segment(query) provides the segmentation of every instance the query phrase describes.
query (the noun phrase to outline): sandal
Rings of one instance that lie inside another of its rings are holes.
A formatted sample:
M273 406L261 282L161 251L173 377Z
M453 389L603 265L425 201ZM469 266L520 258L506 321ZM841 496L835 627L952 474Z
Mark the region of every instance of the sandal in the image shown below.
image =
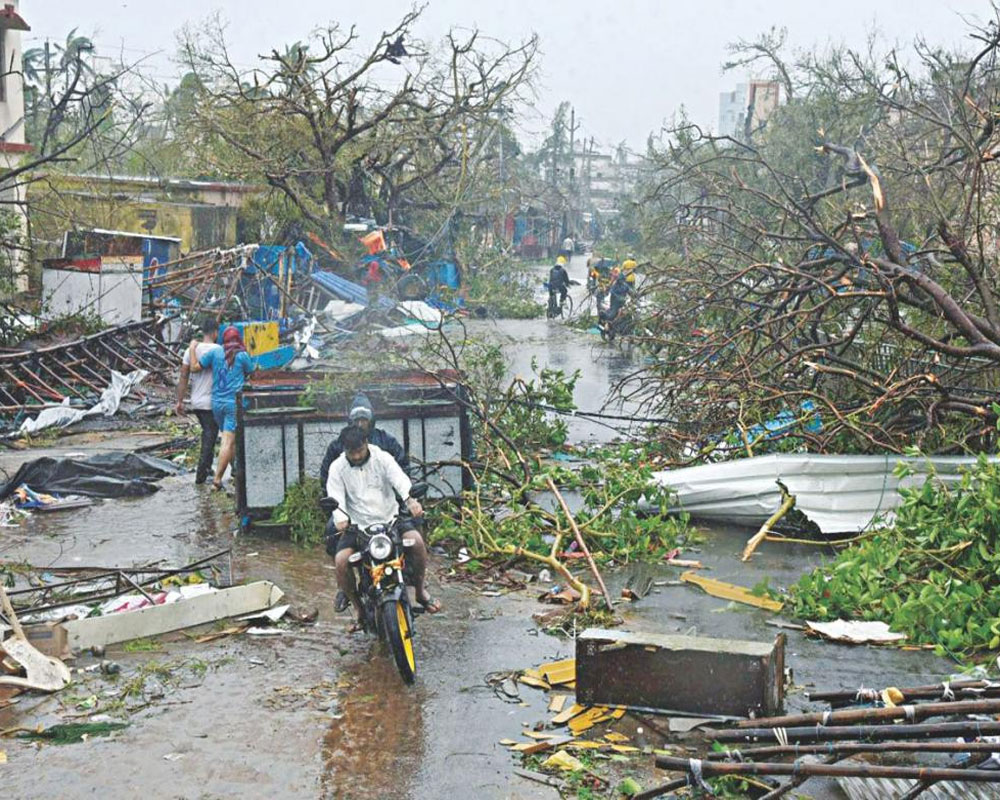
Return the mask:
M439 613L442 609L441 603L435 599L428 593L425 598L416 597L416 599L418 604L423 608L426 613L433 614Z

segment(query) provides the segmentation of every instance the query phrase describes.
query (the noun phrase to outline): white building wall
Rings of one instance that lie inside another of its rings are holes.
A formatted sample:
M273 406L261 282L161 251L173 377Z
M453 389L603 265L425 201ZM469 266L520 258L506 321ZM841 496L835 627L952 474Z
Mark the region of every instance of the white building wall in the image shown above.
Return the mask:
M25 144L24 85L22 70L22 30L5 27L0 29L0 103L0 169L6 172L21 164L29 148ZM13 210L19 215L22 233L22 247L26 246L27 224L27 213L25 203L26 188L16 178L0 189L0 208ZM10 253L10 259L14 267L16 292L27 290L27 276L22 252ZM7 6L13 6L16 13L20 13L21 3L17 0L0 0L0 12ZM9 254L4 254L5 261Z

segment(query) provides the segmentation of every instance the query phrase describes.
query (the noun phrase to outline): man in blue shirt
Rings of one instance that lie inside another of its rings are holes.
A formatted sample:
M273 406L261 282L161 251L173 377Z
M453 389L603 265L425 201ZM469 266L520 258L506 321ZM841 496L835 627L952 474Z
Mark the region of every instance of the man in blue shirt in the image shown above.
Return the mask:
M223 334L223 349L215 348L198 357L196 351L197 341L192 341L190 348L190 362L193 373L207 368L212 370L212 412L221 433L222 441L213 483L215 489L222 490L222 479L234 456L235 450L236 408L236 396L243 388L246 376L254 371L255 367L243 344L239 330L231 325Z

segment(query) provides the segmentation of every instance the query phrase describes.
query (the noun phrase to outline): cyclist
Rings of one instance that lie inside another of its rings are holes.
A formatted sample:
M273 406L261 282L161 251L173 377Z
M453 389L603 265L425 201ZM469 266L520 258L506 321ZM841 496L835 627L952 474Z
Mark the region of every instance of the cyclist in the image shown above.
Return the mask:
M560 257L551 269L548 278L549 299L548 304L548 313L550 317L559 315L568 295L569 283L569 276L560 260L565 261ZM556 298L558 293L558 303Z

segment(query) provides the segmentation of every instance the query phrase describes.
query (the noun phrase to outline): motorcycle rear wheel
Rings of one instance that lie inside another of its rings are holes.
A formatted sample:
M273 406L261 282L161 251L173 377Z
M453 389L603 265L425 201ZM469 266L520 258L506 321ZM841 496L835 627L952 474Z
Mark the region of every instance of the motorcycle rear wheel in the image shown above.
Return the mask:
M381 611L383 631L400 675L405 683L411 684L415 681L416 669L410 613L402 601L383 604Z

